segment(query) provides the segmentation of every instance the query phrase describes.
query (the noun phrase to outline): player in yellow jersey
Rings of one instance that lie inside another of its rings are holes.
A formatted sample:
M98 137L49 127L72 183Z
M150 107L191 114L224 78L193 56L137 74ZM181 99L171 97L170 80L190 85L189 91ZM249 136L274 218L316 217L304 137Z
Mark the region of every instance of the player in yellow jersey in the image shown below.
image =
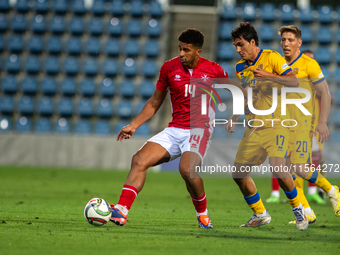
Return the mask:
M310 161L312 150L312 142L314 127L314 104L316 103L315 96L317 90L321 96L321 107L319 120L314 133L318 133L320 143L326 142L329 134L327 124L327 120L330 107L331 98L325 78L317 62L309 57L301 53L299 49L302 43L301 36L301 30L293 25L281 27L278 32L281 37L281 45L286 62L292 69L295 74L299 79L301 87L310 91L312 98L307 102L302 105L313 115L307 115L302 112L294 105L289 105L288 109L290 113L290 117L298 122L296 126L290 129L290 135L287 159L287 166L292 165L291 169L295 172L295 174L323 189L328 194L336 216L340 216L340 197L339 188L330 184L323 176L319 174L317 170L309 168L307 162ZM301 203L303 204L308 218L310 222L314 222L316 218L307 201L303 194L303 190L301 186L301 179L296 178L295 181ZM306 96L302 93L290 93L286 98L295 99L303 98Z
M295 186L290 173L281 170L285 163L285 157L288 148L289 134L289 130L281 125L281 120L279 124L273 122L271 127L269 124L259 128L253 127L247 127L244 135L239 145L234 164L236 170L233 174L233 178L239 187L249 207L253 210L253 214L248 222L242 225L244 227L255 227L270 223L271 217L265 208L254 183L250 175L250 167L263 163L268 154L270 166L279 171L273 172L278 179L281 187L284 190L295 216L297 222L296 227L302 230L308 228L308 221L305 215L303 207L299 200ZM231 32L233 43L242 59L236 65L236 75L243 87L252 86L256 85L258 89L257 98L253 100L253 105L255 109L262 110L270 109L273 103L272 92L274 90L273 86L280 90L281 86L293 86L297 87L299 83L291 69L289 68L284 59L279 53L269 50L262 50L258 47L259 43L257 32L250 22L243 22ZM281 114L281 108L279 106L271 115L256 115L251 112L246 112L247 120L258 119L265 121L267 119L277 119L282 120L287 118ZM237 121L238 116L234 115L227 123L226 128L228 132L233 132L233 127L232 123ZM280 93L277 97L278 101L278 105L282 105ZM277 82L269 81L268 78L279 80L279 85ZM256 125L251 120L252 126Z

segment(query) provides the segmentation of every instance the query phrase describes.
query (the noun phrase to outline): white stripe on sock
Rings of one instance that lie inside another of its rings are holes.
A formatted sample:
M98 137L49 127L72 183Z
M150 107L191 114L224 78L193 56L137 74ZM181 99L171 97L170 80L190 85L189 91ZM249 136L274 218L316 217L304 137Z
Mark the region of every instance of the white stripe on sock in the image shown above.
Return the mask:
M123 190L127 190L132 191L135 195L136 197L137 195L137 194L133 189L127 188L124 187Z

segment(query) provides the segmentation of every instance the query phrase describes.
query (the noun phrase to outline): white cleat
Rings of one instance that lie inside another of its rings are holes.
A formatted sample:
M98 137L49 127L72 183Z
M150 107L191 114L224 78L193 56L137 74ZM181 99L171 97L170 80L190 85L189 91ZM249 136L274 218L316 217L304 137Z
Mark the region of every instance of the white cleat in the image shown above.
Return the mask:
M335 191L330 194L329 197L331 203L335 214L336 216L340 216L340 196L339 187L335 186L333 186L335 189Z
M257 227L268 224L271 222L271 217L267 211L267 214L263 216L258 216L254 214L253 214L246 224L241 225L240 227Z
M308 220L306 215L302 206L298 206L300 207L294 208L292 209L295 216L296 222L296 228L299 230L304 230L308 228Z

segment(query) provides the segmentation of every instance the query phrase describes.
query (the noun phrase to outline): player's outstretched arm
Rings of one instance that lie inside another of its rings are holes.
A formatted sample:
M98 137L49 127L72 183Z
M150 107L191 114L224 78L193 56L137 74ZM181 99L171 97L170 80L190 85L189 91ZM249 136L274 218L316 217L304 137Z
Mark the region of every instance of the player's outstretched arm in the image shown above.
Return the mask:
M152 96L146 103L139 114L138 114L130 124L126 126L121 129L117 136L117 141L121 141L124 139L129 139L139 127L153 116L154 116L162 104L166 96L167 92L168 91L160 91L157 88Z
M248 69L253 72L255 78L258 79L275 79L275 82L277 82L287 87L298 87L299 85L299 81L296 77L294 73L291 71L282 76L275 74L269 72L261 68L258 68L254 69Z
M322 142L327 142L328 137L329 135L329 131L327 125L327 121L330 109L331 101L331 97L326 80L323 81L315 85L315 87L317 91L320 95L321 101L321 106L320 113L319 122L315 130L316 135L318 131L319 133L319 142L324 143Z

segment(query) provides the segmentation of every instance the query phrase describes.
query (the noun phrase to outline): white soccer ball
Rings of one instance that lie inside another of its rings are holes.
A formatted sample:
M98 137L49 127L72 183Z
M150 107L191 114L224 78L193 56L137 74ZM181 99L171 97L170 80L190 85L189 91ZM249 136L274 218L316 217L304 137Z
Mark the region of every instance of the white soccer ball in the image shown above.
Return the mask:
M101 226L105 224L110 220L111 214L110 206L104 199L100 198L93 198L85 205L84 212L84 216L87 221L91 224L95 226Z

